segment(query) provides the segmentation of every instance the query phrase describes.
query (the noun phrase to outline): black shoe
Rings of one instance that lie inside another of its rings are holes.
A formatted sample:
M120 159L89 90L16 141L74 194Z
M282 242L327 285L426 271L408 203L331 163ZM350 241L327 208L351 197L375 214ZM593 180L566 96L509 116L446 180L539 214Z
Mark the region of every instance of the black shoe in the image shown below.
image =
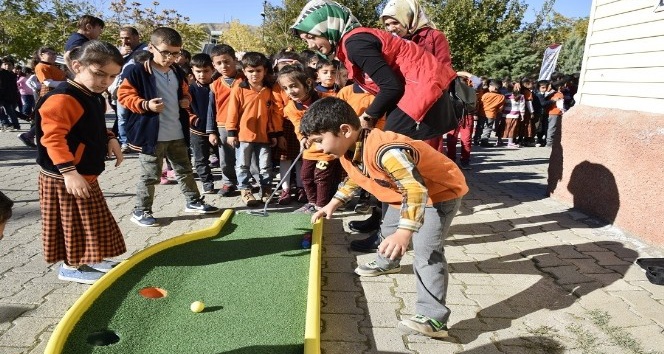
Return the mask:
M382 213L379 208L374 208L371 215L368 219L359 221L353 221L349 222L349 228L353 231L361 233L368 233L379 229Z
M29 147L36 148L36 145L32 139L25 133L22 133L17 136L22 143Z
M350 246L351 250L358 252L369 253L374 252L377 250L380 243L380 231L376 231L368 237L364 239L351 241Z

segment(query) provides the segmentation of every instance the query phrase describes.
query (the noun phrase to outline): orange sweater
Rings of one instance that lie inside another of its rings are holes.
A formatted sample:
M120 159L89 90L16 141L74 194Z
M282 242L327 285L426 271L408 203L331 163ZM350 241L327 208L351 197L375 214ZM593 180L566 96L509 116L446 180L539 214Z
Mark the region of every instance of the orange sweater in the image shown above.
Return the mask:
M36 65L34 70L37 78L42 85L40 93L40 97L42 97L48 92L53 89L44 84L44 80L64 81L66 80L66 76L65 72L60 69L56 66L48 63L41 62Z
M290 100L284 109L284 114L286 118L293 123L298 141L301 141L303 137L300 131L300 123L304 114L305 114L306 110L305 108L291 100ZM320 161L331 161L335 159L331 155L323 153L321 149L316 149L314 143L310 147L303 152L303 159L309 160Z
M361 89L360 85L354 84L343 87L337 94L336 97L346 101L354 110L358 116L362 115L373 101L375 96ZM374 127L381 130L384 130L385 122L385 116L378 118Z
M228 114L225 126L230 137L238 137L240 142L271 143L270 137L276 137L276 133L280 132L275 129L275 121L280 114L274 103L273 91L268 87L263 87L259 92L252 90L247 82L244 82L231 90L228 107Z
M227 84L223 77L220 77L210 84L210 90L213 95L216 109L216 115L215 119L218 127L224 127L228 116L228 106L231 89L237 86L246 79L244 77L239 71L231 85Z
M485 117L493 119L500 118L505 99L505 96L499 93L491 92L487 92L483 94L481 99L483 110Z
M554 103L547 110L548 115L561 115L562 111L558 108L556 104ZM549 99L554 101L554 102L559 99L563 99L564 97L563 93L559 92L555 92Z

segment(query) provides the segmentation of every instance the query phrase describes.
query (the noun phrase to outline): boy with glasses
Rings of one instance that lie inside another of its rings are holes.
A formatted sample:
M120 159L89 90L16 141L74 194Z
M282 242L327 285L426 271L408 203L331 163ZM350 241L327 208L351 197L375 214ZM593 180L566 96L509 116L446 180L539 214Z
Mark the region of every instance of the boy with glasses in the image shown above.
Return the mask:
M159 27L152 32L149 49L153 57L143 65L134 65L121 84L118 93L118 101L131 112L126 123L127 137L129 147L140 152L139 156L142 172L137 188L136 204L132 214L132 221L141 226L159 226L152 214L152 207L154 196L154 185L159 184L164 156L169 159L175 171L180 188L186 199L185 212L208 213L217 213L219 209L204 203L194 179L188 152L189 138L189 116L187 110L191 100L189 89L184 73L175 63L181 55L182 38L176 30L166 27Z

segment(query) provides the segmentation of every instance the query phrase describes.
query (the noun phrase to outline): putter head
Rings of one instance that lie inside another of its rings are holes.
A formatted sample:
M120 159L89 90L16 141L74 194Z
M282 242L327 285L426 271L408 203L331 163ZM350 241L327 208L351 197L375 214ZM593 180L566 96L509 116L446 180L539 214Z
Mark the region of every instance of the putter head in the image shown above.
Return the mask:
M258 216L267 217L268 215L266 210L247 210L246 213L250 215Z

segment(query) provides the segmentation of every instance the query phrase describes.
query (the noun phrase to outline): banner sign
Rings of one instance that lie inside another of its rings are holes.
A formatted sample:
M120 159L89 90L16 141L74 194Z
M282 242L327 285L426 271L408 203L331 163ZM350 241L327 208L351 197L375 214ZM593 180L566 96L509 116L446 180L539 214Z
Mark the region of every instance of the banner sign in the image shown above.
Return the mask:
M555 70L558 58L562 45L558 44L551 45L545 50L541 68L538 80L550 80L551 76Z

